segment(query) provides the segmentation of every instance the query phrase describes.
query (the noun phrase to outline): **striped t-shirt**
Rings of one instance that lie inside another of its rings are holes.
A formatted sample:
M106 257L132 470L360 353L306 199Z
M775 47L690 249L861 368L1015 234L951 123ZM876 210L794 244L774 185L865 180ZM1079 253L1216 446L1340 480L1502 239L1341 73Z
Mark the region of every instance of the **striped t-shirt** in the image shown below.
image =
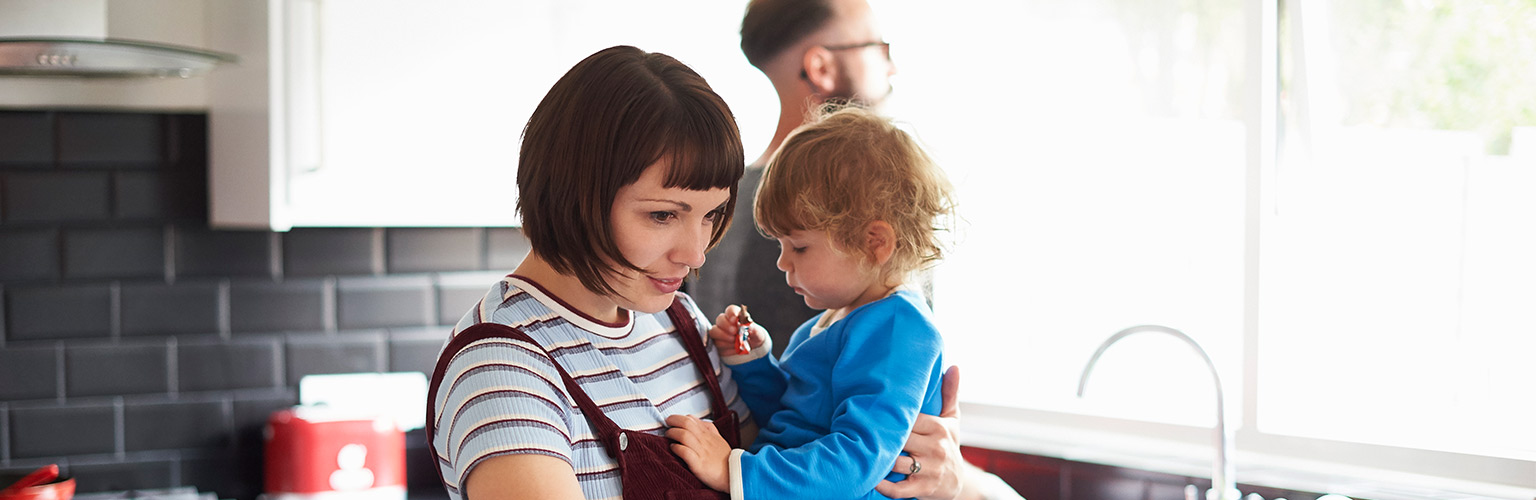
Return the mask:
M534 453L560 458L571 463L586 499L621 498L621 484L616 462L608 456L544 352L548 352L619 427L661 435L667 415L684 414L707 418L711 411L710 396L665 311L654 314L631 314L622 324L603 323L576 311L529 280L511 275L492 287L486 296L454 327L454 334L478 323L489 322L516 327L538 341L544 349L506 338L491 338L469 344L450 361L437 390L434 406L435 423L434 450L450 500L463 500L462 486L471 469L487 458L509 454ZM728 405L745 423L750 413L739 397L729 369L722 366L711 342L704 342ZM710 326L688 296L679 293L702 333Z

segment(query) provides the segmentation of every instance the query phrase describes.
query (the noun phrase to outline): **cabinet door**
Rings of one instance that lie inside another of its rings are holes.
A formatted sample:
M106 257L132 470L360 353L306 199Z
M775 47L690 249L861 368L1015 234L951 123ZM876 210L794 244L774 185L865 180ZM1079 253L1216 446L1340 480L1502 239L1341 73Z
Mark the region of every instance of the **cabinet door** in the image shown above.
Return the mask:
M291 7L312 10L292 14L290 76L289 204L294 225L435 226L499 226L515 224L515 176L520 130L557 73L548 56L553 37L549 17L551 1L459 0L444 3L415 0L326 0L290 3Z
M743 0L668 0L653 2L602 0L268 0L264 2L220 2L209 8L211 46L241 54L246 66L211 79L213 224L222 227L258 227L282 230L297 226L517 226L515 174L522 127L549 87L575 63L602 48L623 44L675 56L701 73L735 110L750 155L756 156L772 134L777 112L776 97L766 79L748 64L737 46ZM265 19L265 31L250 25Z

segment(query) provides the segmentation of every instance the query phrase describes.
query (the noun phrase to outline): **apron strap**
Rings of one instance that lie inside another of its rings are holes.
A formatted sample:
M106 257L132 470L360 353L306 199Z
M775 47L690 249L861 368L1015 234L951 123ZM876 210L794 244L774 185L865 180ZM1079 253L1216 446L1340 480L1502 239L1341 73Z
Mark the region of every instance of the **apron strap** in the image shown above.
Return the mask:
M694 318L680 299L676 299L666 311L677 331L681 337L681 341L700 373L704 383L711 395L712 409L715 418L725 418L730 411L727 406L719 382L707 353L702 339L702 335L698 332ZM733 447L738 443L732 442Z
M529 343L538 348L558 371L568 392L590 424L610 456L617 457L620 452L618 437L623 429L610 419L570 375L536 340L517 328L495 323L478 323L463 330L453 337L440 355L430 382L427 409L427 439L435 454L436 407L437 391L444 379L449 364L457 354L470 344L482 340L495 337L516 339ZM730 425L730 432L724 436L732 447L739 447L739 431L736 427L735 416L729 409L693 318L680 299L675 299L666 311L691 361L695 364L711 397L712 411L716 419L725 419Z

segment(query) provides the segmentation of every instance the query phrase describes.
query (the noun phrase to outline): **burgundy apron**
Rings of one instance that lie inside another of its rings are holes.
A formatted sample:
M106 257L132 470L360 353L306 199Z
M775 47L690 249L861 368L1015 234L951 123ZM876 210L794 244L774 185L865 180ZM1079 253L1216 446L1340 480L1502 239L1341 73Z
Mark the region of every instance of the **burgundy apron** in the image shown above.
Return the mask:
M699 481L682 460L670 451L671 441L665 436L623 429L606 416L565 370L550 357L552 363L558 370L566 387L610 457L614 457L618 464L624 498L631 500L700 499L728 498L728 494L713 490ZM694 320L680 300L675 299L666 312L674 325L684 347L710 392L714 426L732 448L740 448L738 416L728 408ZM538 342L516 328L494 323L481 323L467 328L452 339L440 357L432 377L428 398L427 421L427 436L429 444L435 451L435 404L438 388L453 357L469 344L487 338L497 337L517 339L539 346Z

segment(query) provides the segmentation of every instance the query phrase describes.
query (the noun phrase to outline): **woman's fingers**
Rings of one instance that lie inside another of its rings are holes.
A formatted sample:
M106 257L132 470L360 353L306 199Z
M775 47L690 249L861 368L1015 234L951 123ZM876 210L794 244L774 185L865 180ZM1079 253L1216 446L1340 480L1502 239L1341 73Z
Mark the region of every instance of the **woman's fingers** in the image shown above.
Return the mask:
M959 406L958 395L960 383L960 370L958 365L951 365L944 373L942 377L941 388L941 395L942 409L939 416L959 418Z
M907 474L910 472L912 464L914 463L914 459L909 456L902 455L898 456L892 468L892 472L895 472L903 474Z

